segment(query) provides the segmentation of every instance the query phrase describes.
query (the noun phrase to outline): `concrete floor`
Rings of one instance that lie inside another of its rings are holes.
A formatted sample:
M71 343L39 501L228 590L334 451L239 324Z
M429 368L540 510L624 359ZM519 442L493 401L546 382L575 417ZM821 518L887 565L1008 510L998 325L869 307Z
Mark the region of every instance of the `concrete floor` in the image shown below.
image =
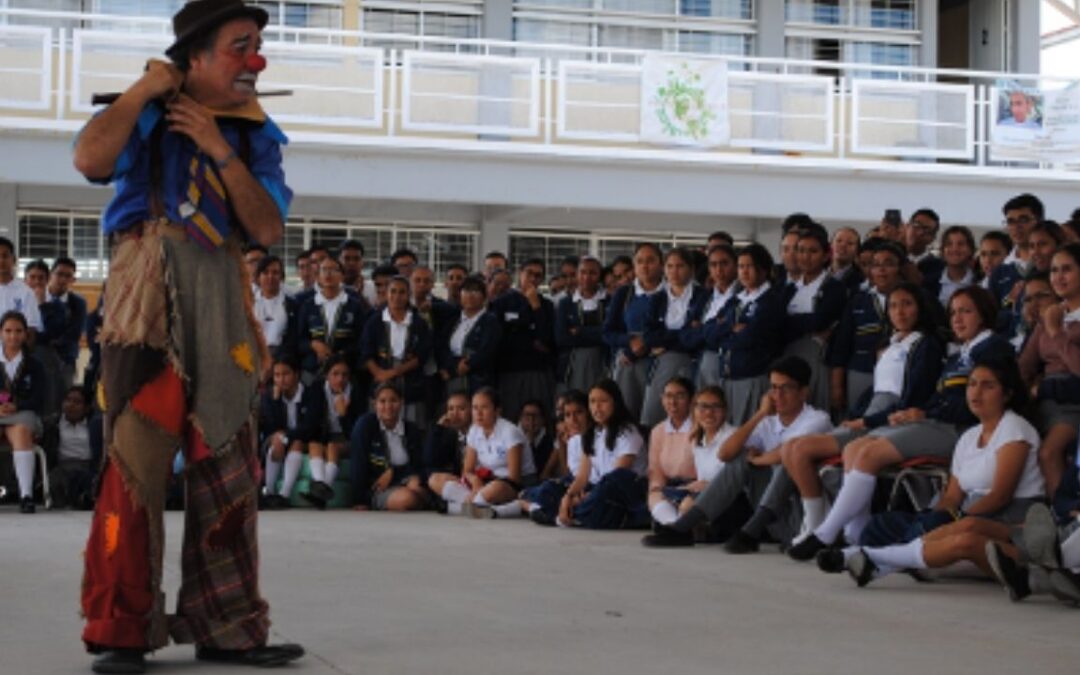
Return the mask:
M272 607L273 641L300 641L309 651L307 658L279 672L357 674L582 674L721 673L750 674L1075 673L1080 665L1080 612L1045 597L1012 605L994 583L954 578L921 585L901 575L858 590L846 576L827 576L770 551L754 556L732 558L715 546L673 550L647 550L638 543L640 533L552 530L519 521L471 521L434 515L293 511L262 514L261 527L263 590ZM88 672L89 658L81 649L77 610L81 550L87 533L89 513L41 512L31 517L2 506L0 522L0 673L57 674ZM152 673L236 672L195 663L190 648L170 647L151 657ZM166 583L168 591L176 591L181 514L167 515Z

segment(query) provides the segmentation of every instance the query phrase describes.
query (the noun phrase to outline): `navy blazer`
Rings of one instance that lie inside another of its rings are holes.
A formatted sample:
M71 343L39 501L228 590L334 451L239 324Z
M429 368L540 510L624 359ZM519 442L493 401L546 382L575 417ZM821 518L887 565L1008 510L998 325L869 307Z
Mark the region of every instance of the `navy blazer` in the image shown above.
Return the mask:
M494 386L496 382L496 362L502 334L502 326L498 317L490 311L485 311L466 335L463 345L462 357L456 357L450 352L450 338L460 322L462 311L456 307L454 318L444 326L443 333L435 342L436 359L439 369L447 372L451 378L456 377L458 364L463 357L469 360L469 371L467 377L469 394L484 386Z
M855 264L851 264L848 268L838 280L844 285L849 298L859 291L866 278L862 271ZM829 274L832 275L831 269Z
M988 285L990 291L1000 304L995 331L1006 336L1015 331L1016 322L1021 319L1021 313L1013 301L1006 298L1018 282L1023 280L1024 276L1016 264L1011 262L1001 264L991 272Z
M916 267L920 273L923 287L929 289L929 284L940 282L940 278L946 266L945 261L940 257L931 254L924 257L916 263ZM937 298L937 292L932 295Z
M781 346L781 333L785 314L782 302L782 289L774 285L752 302L743 304L735 295L723 310L724 319L706 323L705 340L707 344L715 343L724 353L724 377L735 380L761 376L767 373L769 365L778 354ZM739 331L734 330L740 323L745 327Z
M405 359L415 356L420 364L400 379L399 386L408 402L412 402L423 399L425 392L423 366L432 353L432 342L430 329L426 321L415 309L410 307L411 319L406 336ZM367 363L372 360L381 368L388 369L394 366L390 342L390 326L384 321L381 310L372 313L363 327L360 352L360 368L367 373ZM373 380L372 387L378 386Z
M787 307L797 290L795 284L788 284L783 289L782 303L785 310L784 329L784 339L787 344L809 334L815 334L831 330L841 318L848 298L847 288L841 282L832 277L830 272L825 270L826 276L813 298L813 310L809 313L792 314L787 312Z
M608 306L608 310L603 329L604 340L615 355L620 352L632 361L638 359L629 349L630 336L635 335L644 336L646 328L646 317L651 296L647 294L637 295L633 283L620 286L615 292Z
M39 344L45 344L53 348L62 361L69 365L74 365L78 358L80 347L80 341L87 319L87 304L84 298L73 291L68 291L66 302L59 299L47 301L39 306L44 329L38 337Z
M498 352L498 368L501 373L509 372L547 370L554 366L555 353L554 330L555 313L553 303L547 298L540 297L540 307L534 311L523 294L514 288L489 303L489 309L502 323L502 336Z
M927 417L966 428L979 423L977 418L971 413L967 405L966 396L967 381L975 362L984 359L997 361L1016 360L1016 354L1011 344L996 334L992 334L972 349L968 360L962 362L959 351L946 359L935 392L927 402L925 409Z
M16 405L18 412L31 411L40 415L45 401L46 372L43 365L28 351L24 350L22 360L13 379L9 378L5 368L0 365L0 391L8 394Z
M327 322L322 309L313 296L303 302L298 311L296 341L297 351L301 359L301 366L303 370L311 373L318 372L320 365L311 344L313 340L322 340L334 354L342 354L347 358L351 367L355 367L360 351L360 342L363 327L368 315L358 299L349 295L338 309L338 316L332 335L327 335Z
M574 301L572 295L568 295L560 300L555 314L555 342L560 349L567 350L576 348L605 347L604 327L611 298L606 297L599 301L597 310L585 313L580 303ZM576 329L572 334L571 329Z
M423 450L423 475L425 479L436 473L448 473L461 476L462 470L463 453L465 446L465 435L452 428L434 424L430 429L425 439Z
M719 345L706 339L706 324L724 321L725 316L724 309L727 303L707 322L703 321L704 315L708 310L712 300L714 290L710 290L699 306L695 308L693 313L687 318L687 322L679 333L679 337L683 351L688 353L695 354L704 350L715 351L719 349ZM734 288L732 296L728 301L729 303L741 289L737 281L733 283ZM719 332L715 328L708 331L710 338L715 341Z
M390 452L386 436L375 413L369 412L358 419L352 429L350 437L350 471L354 505L370 505L372 486L387 469L394 468L394 483L410 475L421 477L422 444L423 438L419 428L410 422L404 421L404 432L403 445L408 457L408 464L398 467L392 467L390 463Z
M306 440L310 442L326 442L330 433L330 428L328 418L328 403L325 393L325 378L316 378L305 392L305 416L303 420L304 429L309 436ZM367 395L354 385L352 389L347 412L342 416L338 416L338 421L343 434L348 435L359 417L366 412L367 404Z
M667 291L660 291L650 296L646 311L644 340L647 347L650 351L661 347L666 350L687 351L680 337L681 332L692 323L693 317L701 314L705 305L707 305L712 294L710 290L696 284L683 292L691 292L690 299L683 328L675 329L668 329L665 324L668 302L668 295Z
M877 359L878 350L887 336L889 328L888 318L885 308L878 306L874 290L860 291L848 301L840 320L831 337L826 356L826 362L831 367L839 367L865 373L872 373Z
M945 352L944 346L934 333L922 335L911 348L907 356L903 377L904 378L899 401L894 405L868 416L865 413L874 394L873 387L862 395L852 411L852 419L863 418L867 428L875 428L888 424L888 416L894 412L914 407L923 408L935 391L937 379L941 371Z
M274 399L271 387L261 395L259 413L259 435L261 443L273 434L279 432L285 432L291 441L301 441L306 442L312 438L313 430L308 426L314 422L309 410L313 403L313 395L318 394L325 398L321 390L317 391L312 387L305 387L297 408L296 427L292 428L288 426L287 408L284 399Z

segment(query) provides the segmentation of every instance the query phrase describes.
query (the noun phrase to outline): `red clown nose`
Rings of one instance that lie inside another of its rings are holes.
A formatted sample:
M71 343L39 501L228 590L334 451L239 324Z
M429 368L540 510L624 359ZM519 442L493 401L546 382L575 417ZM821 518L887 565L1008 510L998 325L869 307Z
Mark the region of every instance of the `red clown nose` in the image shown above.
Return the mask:
M245 65L248 71L255 73L259 73L265 69L267 65L267 61L266 58L259 54L251 54L246 59Z

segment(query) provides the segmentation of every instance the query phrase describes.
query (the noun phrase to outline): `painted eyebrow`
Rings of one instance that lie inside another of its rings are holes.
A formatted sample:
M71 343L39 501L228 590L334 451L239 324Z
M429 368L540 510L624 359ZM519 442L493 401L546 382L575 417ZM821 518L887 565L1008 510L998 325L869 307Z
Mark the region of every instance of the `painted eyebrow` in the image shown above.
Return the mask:
M244 34L239 36L232 41L232 46L237 47L246 47L253 39L251 34ZM261 36L255 36L256 47L261 47L262 43Z

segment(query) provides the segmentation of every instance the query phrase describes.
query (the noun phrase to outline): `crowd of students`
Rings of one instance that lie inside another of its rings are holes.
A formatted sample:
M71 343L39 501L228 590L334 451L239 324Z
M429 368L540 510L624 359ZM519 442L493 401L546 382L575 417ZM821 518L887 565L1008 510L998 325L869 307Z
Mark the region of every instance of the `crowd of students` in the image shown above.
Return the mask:
M778 542L792 560L815 562L823 572L849 572L860 586L897 570L914 574L967 559L1004 584L1015 599L1043 591L1080 602L1080 467L1076 451L1080 414L1080 213L1063 225L1047 219L1040 200L1025 193L1003 204L1004 228L976 238L966 226L941 227L935 211L919 208L905 224L887 217L865 237L849 227L830 232L804 213L785 219L778 264L760 243L736 247L728 233L715 232L702 249L639 244L632 255L605 262L589 256L566 258L552 278L539 258L526 260L513 271L505 254L490 252L477 273L456 265L445 271L445 298L434 296L435 274L404 248L364 277L364 246L347 240L334 252L318 245L296 256L299 286L285 287L285 262L256 245L245 250L256 312L274 359L260 405L260 434L265 462L264 509L290 508L306 460L308 479L299 498L321 509L348 494L355 510L433 510L482 518L526 518L540 525L605 529L653 528L642 543L660 548L718 541L732 555L757 552L762 542ZM15 407L0 414L22 482L25 448L33 442L37 396L14 386L28 323L40 332L35 344L55 351L57 382L69 382L75 333L49 328L74 274L74 263L60 258L50 269L32 265L40 291L23 315L14 310L0 318L4 367ZM927 503L881 503L880 486L900 468L947 468L948 479ZM0 240L0 309L10 309L11 285ZM843 475L837 490L821 479L830 466ZM84 474L74 493L89 494Z

